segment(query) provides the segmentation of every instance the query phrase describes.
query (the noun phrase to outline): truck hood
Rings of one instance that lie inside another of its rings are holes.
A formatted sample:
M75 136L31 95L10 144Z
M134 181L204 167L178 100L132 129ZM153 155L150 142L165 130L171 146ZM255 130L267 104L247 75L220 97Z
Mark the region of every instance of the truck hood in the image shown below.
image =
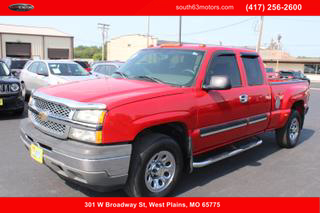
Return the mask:
M59 85L48 87L38 89L37 92L41 92L46 94L52 96L68 99L80 102L91 103L97 103L106 104L109 110L118 106L134 102L148 99L163 96L173 95L178 94L183 92L182 88L172 86L164 84L160 84L152 82L143 81L126 79L104 78L100 78L98 79L88 80L84 81L67 83L68 84Z
M19 81L16 77L10 76L0 76L0 83L19 83Z

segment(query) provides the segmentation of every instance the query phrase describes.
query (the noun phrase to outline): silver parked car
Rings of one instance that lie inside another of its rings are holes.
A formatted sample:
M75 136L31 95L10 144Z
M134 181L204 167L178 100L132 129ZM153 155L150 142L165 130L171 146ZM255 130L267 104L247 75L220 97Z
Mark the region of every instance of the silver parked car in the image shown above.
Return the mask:
M124 63L125 62L99 62L93 66L92 71L91 71L93 75L99 77L106 76L110 76L121 67Z
M22 85L22 89L24 90L25 94L29 95L33 89L37 89L41 87L60 84L67 83L67 82L83 80L95 78L92 74L88 72L78 64L72 61L62 60L40 60L34 61L28 63L21 72L20 76L20 80Z

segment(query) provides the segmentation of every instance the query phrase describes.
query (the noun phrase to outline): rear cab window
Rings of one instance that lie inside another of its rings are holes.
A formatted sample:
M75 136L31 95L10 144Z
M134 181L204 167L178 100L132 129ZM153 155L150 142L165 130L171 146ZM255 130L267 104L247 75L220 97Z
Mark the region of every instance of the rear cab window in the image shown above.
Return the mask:
M249 87L250 86L260 85L264 84L264 79L262 73L258 55L255 53L247 52L249 53L241 53L241 56L245 71Z

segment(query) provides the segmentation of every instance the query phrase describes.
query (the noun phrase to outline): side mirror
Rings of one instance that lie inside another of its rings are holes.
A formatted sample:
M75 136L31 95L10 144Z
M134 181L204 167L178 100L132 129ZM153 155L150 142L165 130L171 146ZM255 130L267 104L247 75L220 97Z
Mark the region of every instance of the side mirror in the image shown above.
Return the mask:
M218 75L216 76L212 76L210 80L209 85L203 85L203 89L206 90L227 90L232 88L231 82L229 77L227 76L222 75Z

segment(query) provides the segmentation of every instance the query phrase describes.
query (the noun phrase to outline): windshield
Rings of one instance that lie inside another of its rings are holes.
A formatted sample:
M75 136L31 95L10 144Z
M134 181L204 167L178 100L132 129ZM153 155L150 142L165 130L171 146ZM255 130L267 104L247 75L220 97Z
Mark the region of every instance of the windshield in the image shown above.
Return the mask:
M78 64L74 63L49 63L49 67L50 71L53 75L68 76L86 76L91 75Z
M113 76L117 74L119 76L126 77L130 79L135 79L151 81L164 83L173 85L182 86L191 86L196 76L201 64L204 55L204 51L185 50L173 49L149 49L147 50L143 50L137 53L122 66Z
M5 63L1 62L0 63L0 76L6 76L10 75L10 71L6 65Z
M27 63L27 60L13 60L11 63L10 68L13 69L23 69L25 64Z

